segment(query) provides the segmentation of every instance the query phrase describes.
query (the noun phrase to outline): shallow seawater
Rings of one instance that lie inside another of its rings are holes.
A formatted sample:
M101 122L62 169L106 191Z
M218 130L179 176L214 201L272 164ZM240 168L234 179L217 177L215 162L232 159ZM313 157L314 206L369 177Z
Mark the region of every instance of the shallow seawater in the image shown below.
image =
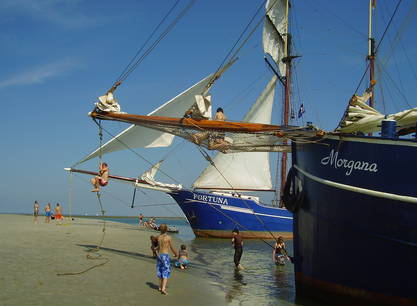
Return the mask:
M241 262L245 269L241 271L235 271L233 260L234 251L230 239L218 239L196 238L188 224L185 220L158 219L157 223L164 223L179 228L179 233L172 235L184 241L190 250L197 255L192 262L192 268L200 272L203 277L208 277L213 285L224 293L225 299L231 305L322 305L312 301L296 298L293 265L289 262L284 266L276 266L272 260L272 249L273 241L251 240L244 240L244 250ZM132 224L137 224L137 218L112 218L107 220ZM292 241L287 241L286 245L290 254L292 254Z

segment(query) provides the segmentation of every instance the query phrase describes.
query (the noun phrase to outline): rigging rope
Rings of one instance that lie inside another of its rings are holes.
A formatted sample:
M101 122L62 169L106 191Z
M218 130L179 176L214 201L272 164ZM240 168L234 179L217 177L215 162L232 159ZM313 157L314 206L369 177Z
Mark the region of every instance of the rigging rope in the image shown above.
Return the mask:
M179 0L177 0L160 22L152 32L145 42L143 44L136 53L135 55L128 64L122 72L117 79L117 81L121 81L123 78L124 76L126 79L125 75L127 71L132 64L142 51L146 45L151 39L156 32L165 21L177 5L179 2Z
M258 23L239 47L236 52L235 51L232 57L231 55L232 53L254 20L257 15L258 15L260 10L265 6L266 0L258 7L258 8L238 38L229 51L208 83L208 87L212 86L212 85L216 80L218 77L218 75L222 69L225 65L226 61L231 62L233 61L237 54L242 48L246 43L252 35L258 26L259 26L260 22L258 22ZM275 2L277 1L279 0L275 0ZM261 22L263 19L262 17Z
M175 26L179 21L188 11L194 4L197 0L191 0L188 4L179 14L167 27L151 45L133 64L131 64L134 59L131 62L128 66L131 66L128 68L126 67L121 75L117 81L122 82L131 74L144 59L148 55L152 52L159 43ZM176 2L171 9L154 31L154 33L165 20L177 4ZM143 46L133 58L136 58L144 46ZM146 44L151 37L144 43ZM150 35L153 36L153 33Z
M130 151L138 157L149 164L149 165L154 166L154 163L151 162L134 150L129 146L121 140L115 136L106 129L103 127L100 128L105 132L111 137L115 139L121 144L126 147L126 149ZM177 180L166 173L163 170L159 169L160 172L172 180L177 184L180 184ZM93 120L98 126L96 119L93 119ZM175 146L172 150L176 149L176 147Z
M392 15L391 16L389 21L377 46L375 49L375 53L376 55L378 51L380 46L384 39L387 32L390 27L395 15L396 15L397 12L402 1L403 0L399 0ZM354 92L356 94L358 91L370 67L370 63L368 63L368 64L363 75L362 76L356 89Z

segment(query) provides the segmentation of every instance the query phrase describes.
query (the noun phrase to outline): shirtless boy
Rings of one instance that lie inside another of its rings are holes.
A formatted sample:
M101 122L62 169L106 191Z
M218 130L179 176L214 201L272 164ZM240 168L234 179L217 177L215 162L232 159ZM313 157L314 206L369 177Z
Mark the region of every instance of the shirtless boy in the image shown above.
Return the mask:
M98 192L100 190L100 186L104 187L105 186L108 184L109 172L108 166L107 164L103 162L104 163L100 163L99 168L99 175L91 179L91 183L93 184L94 188L94 189L90 191L94 192Z
M171 272L170 258L169 253L170 249L176 258L177 254L173 247L171 237L167 233L168 228L166 224L160 224L160 231L162 233L158 236L157 259L156 268L157 272L157 276L160 280L159 291L163 294L167 295L166 288L167 282Z
M55 216L55 220L63 220L62 212L61 207L59 203L57 203L55 208L54 211Z

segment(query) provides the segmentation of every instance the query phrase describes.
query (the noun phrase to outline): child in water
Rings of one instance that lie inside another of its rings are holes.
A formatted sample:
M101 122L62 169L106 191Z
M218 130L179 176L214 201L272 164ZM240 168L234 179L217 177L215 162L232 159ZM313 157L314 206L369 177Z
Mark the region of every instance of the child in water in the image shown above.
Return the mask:
M275 244L272 255L274 261L276 265L285 265L285 259L290 260L290 259L287 252L285 248L285 244L283 238L280 236L279 236Z
M180 251L178 253L178 259L175 263L175 266L180 268L182 269L186 269L190 263L190 262L188 258L188 252L186 248L186 245L182 244L181 247Z

